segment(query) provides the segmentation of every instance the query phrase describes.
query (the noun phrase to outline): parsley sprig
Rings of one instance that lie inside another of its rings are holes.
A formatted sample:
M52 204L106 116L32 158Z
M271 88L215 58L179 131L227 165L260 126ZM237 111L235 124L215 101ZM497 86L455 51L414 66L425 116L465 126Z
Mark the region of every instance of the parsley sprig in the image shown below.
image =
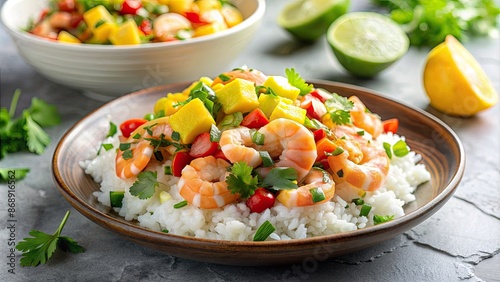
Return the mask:
M255 191L258 187L258 177L252 175L253 168L244 162L241 161L234 164L231 168L231 173L227 176L226 181L228 185L228 189L234 194L238 193L243 198L247 198L253 195Z
M23 252L20 261L21 266L36 266L40 264L45 264L51 257L57 248L65 252L80 253L84 252L84 248L79 245L74 239L61 235L62 230L71 212L67 211L57 230L52 235L36 230L29 231L29 235L34 236L25 238L17 244L16 249Z

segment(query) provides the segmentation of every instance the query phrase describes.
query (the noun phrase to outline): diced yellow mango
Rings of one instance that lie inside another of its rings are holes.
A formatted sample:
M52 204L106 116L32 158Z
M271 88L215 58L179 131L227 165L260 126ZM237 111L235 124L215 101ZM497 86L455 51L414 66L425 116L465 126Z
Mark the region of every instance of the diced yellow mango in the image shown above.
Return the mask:
M129 45L140 44L141 42L138 28L136 22L132 19L130 19L120 26L109 35L109 39L113 45Z
M263 86L270 88L279 96L281 96L293 100L291 101L295 101L301 90L297 88L289 83L287 78L286 78L282 76L269 76L265 82L264 81Z
M57 40L61 42L70 43L74 43L78 44L82 42L81 41L70 33L66 31L62 30L64 31L59 32Z
M224 23L217 22L213 22L213 23L208 24L195 28L193 37L197 37L207 35L216 33L221 31L227 29L227 25Z
M211 114L205 107L203 103L200 99L196 98L185 105L178 110L177 112L170 116L170 120L169 121L172 129L180 134L181 142L185 144L189 144L193 142L196 136L200 134L205 132L209 132L212 124L216 124Z
M169 0L168 3L169 11L175 13L183 14L186 11L190 9L192 4L194 0Z
M96 28L96 26L98 26L106 22L113 23L114 21L112 16L109 12L103 5L99 5L83 13L83 17L87 25L91 30L93 33Z
M254 83L249 81L237 78L225 85L221 88L215 91L217 97L219 101L222 105L223 110L225 114L231 114L237 112L241 112L245 113L251 111L259 106L259 101L255 89Z
M221 9L221 12L228 27L232 27L242 22L243 21L243 17L240 11L235 7L231 5L223 5Z
M154 113L157 114L161 111L163 111L165 115L165 116L169 116L173 114L178 111L181 107L180 106L174 107L174 106L180 102L187 100L187 96L181 93L170 93L165 97L163 97L157 100L154 107Z
M213 9L217 9L217 10L221 9L221 2L218 0L199 0L195 1L195 3L197 6L200 13L202 13Z
M93 34L91 41L97 43L104 43L108 41L111 34L116 32L119 28L117 24L109 22L107 22L100 25L96 28L94 29Z
M280 102L273 111L269 119L272 120L280 118L284 118L288 119L293 120L301 124L304 124L305 119L307 111L306 110L294 105Z
M170 194L169 193L165 191L161 191L159 194L160 202L162 204L166 202L170 199L172 198Z
M264 114L269 118L271 115L273 111L278 104L278 103L282 102L286 104L293 104L293 101L287 98L269 94L261 94L259 97L259 109L261 109Z

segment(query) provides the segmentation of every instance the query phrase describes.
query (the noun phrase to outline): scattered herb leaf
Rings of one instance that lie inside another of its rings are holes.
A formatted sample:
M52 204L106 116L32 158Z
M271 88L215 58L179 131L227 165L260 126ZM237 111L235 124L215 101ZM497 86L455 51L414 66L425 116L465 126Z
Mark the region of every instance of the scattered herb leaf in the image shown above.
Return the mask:
M253 195L255 191L258 187L258 177L252 175L253 167L249 166L244 162L236 162L231 168L231 173L227 176L226 181L228 188L232 194L238 194L244 199L249 197Z
M276 229L267 219L257 230L253 238L253 241L263 241L267 239Z
M297 172L294 168L276 167L271 169L262 182L260 186L276 190L285 190L294 189L298 188L297 181Z
M139 173L137 179L130 188L131 195L136 196L140 199L147 199L151 197L155 193L155 188L159 186L159 182L157 180L157 172L149 171L146 171Z

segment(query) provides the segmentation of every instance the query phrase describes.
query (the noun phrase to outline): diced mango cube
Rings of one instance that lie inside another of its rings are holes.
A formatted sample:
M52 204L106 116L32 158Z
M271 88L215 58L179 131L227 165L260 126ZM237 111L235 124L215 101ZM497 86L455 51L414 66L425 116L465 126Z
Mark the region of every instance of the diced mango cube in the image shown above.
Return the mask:
M129 45L140 44L141 42L138 28L136 22L132 19L130 19L120 26L109 35L109 39L113 45Z
M185 11L190 10L191 7L194 1L195 0L169 0L168 3L169 11L175 13L183 14Z
M161 191L159 194L160 202L162 204L166 202L172 198L170 194L169 193L165 191Z
M118 25L114 23L108 22L104 23L103 23L96 28L94 29L93 33L92 42L99 43L104 43L108 41L111 34L116 32L118 28Z
M81 41L70 33L66 31L62 30L64 31L59 32L57 40L61 42L70 43L74 43L78 44L82 42Z
M259 106L259 101L255 89L254 83L249 81L237 78L223 86L223 87L215 91L217 97L219 101L222 105L223 110L225 114L231 114L237 112L241 112L245 113L251 111Z
M280 102L273 111L269 119L272 120L280 118L285 118L296 121L297 122L301 124L305 124L304 123L307 111L306 110L294 105L281 102Z
M287 78L286 78L282 76L269 76L265 82L264 81L263 86L270 88L279 96L285 97L292 100L293 101L295 101L301 90L297 88L289 83Z
M92 33L97 27L103 23L107 22L112 23L114 22L112 15L109 12L103 5L99 5L83 13L83 17L87 26L91 29Z
M199 0L195 1L195 3L198 8L199 12L202 13L213 9L217 9L217 10L221 9L221 1L217 0Z
M221 12L226 23L228 27L232 27L242 22L243 21L243 17L240 11L235 7L231 5L223 5L221 9Z
M154 113L157 114L161 111L163 111L165 115L165 116L169 116L173 114L178 111L181 107L179 106L174 106L176 105L180 102L187 100L188 96L185 95L181 93L170 93L165 97L163 97L157 100L154 107Z
M293 104L293 101L287 98L269 94L261 94L259 97L259 109L261 109L268 118L270 117L273 111L278 104L278 103L282 102L288 104Z
M211 34L219 32L223 30L227 29L227 25L224 23L217 22L213 22L213 23L208 24L195 28L193 37L197 37Z
M212 116L209 111L205 108L204 104L199 98L195 98L178 110L177 112L170 116L170 120L169 121L172 129L180 134L181 142L185 144L189 144L193 142L196 136L200 134L205 132L209 132L212 124L216 124Z

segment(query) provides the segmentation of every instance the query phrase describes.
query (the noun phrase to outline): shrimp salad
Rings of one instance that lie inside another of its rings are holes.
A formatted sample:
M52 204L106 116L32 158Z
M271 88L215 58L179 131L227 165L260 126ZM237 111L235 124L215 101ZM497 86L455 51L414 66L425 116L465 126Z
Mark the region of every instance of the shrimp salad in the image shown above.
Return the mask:
M368 110L357 96L344 97L306 83L293 68L285 70L285 76L267 75L257 70L244 67L223 73L215 78L202 77L180 93L169 93L157 101L146 117L130 119L118 125L109 117L110 133L80 165L100 186L100 191L94 192L97 200L128 220L156 231L186 236L224 240L251 241L298 239L351 231L387 222L404 215L404 205L415 200L414 192L418 185L430 180L430 174L422 163L416 163L420 157L408 147L404 137L397 134L398 122L397 117L385 120Z

